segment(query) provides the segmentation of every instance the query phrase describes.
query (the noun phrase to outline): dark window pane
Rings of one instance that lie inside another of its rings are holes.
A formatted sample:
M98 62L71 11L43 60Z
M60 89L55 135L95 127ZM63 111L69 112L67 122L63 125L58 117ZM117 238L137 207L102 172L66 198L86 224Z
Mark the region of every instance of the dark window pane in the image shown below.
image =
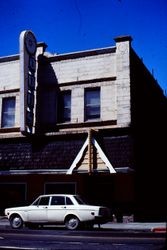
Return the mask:
M4 98L2 101L2 118L1 127L5 128L10 127L14 127L15 123L15 97L12 97L8 98Z
M73 205L73 203L69 197L66 197L66 205Z
M38 205L48 205L49 203L49 196L47 197L41 197L40 201Z
M87 89L85 92L85 119L87 120L91 119L95 119L100 118L100 89Z
M53 196L52 198L51 205L65 205L65 198L62 196Z
M63 122L66 122L71 120L71 92L64 92L63 94L62 92L63 100L63 116L62 118Z
M39 204L40 200L40 198L36 199L32 204L32 205L37 206Z

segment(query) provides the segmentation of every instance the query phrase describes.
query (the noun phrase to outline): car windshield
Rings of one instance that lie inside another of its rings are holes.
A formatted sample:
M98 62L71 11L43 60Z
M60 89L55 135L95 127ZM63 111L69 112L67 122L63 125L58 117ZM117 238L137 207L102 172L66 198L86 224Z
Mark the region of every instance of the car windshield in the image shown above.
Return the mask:
M77 195L76 194L75 198L78 203L78 204L83 205L88 205L88 202L84 199Z
M31 205L32 206L37 206L39 202L39 198L35 200Z

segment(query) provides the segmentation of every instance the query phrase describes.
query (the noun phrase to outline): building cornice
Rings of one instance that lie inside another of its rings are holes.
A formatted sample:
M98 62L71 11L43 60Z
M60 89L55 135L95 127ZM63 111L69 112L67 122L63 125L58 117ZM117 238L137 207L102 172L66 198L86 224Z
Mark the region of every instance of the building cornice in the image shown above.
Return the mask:
M14 61L19 60L20 57L19 54L15 54L17 55L13 55L2 57L0 57L0 63Z
M16 88L14 89L8 89L0 90L0 94L4 94L11 93L19 92L20 90L20 88Z
M48 57L47 58L47 54L48 53L44 54L46 59L50 62L65 60L72 59L82 58L84 57L100 55L105 54L114 53L116 51L116 47L114 46L115 47L99 48L101 49L89 50L76 52L70 53L60 54L52 55L48 55Z

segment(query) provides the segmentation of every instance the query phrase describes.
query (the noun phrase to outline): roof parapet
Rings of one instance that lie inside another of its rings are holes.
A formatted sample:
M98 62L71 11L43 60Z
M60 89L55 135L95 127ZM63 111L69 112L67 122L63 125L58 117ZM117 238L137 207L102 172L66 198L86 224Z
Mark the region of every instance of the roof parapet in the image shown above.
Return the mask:
M43 54L48 46L46 43L42 42L38 42L37 45L37 55L42 54Z
M114 38L115 42L122 42L129 41L130 42L134 39L129 35L125 35L123 36L119 36Z

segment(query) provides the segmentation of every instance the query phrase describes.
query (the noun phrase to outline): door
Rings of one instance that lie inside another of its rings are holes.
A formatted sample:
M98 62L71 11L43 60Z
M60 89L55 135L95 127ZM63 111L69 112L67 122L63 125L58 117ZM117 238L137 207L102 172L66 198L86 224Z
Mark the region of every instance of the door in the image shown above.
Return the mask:
M52 196L51 200L50 205L47 212L48 212L48 220L51 224L51 222L58 223L62 223L64 222L64 218L66 214L67 210L67 207L65 201L65 196Z
M28 212L28 221L31 222L47 222L48 220L48 213L49 201L50 197L48 195L47 197L43 197L39 198L39 201L34 205L30 206L30 210Z

